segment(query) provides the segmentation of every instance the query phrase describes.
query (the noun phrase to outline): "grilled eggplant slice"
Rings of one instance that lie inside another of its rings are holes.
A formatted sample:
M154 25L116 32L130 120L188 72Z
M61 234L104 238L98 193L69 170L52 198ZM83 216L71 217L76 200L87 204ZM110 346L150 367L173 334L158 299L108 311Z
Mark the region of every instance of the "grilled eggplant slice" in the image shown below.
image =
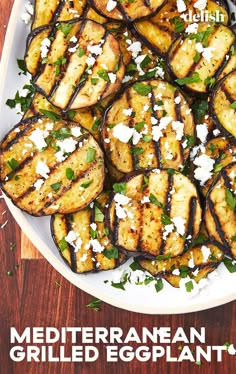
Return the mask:
M166 0L152 0L148 1L142 0L131 1L127 0L122 1L100 0L90 0L91 6L99 13L106 17L111 18L116 20L129 22L145 17L149 16L155 13L163 4Z
M236 243L235 239L236 235L236 181L236 164L235 162L222 169L212 186L207 195L205 218L206 225L210 238L219 242L224 248L226 254L235 259L236 259Z
M32 25L32 30L50 23L55 23L59 21L68 21L74 19L75 17L78 18L82 16L87 2L86 0L76 0L72 1L62 0L58 2L58 0L35 0L34 11L34 17Z
M185 13L178 12L177 4L177 0L168 0L162 8L152 17L145 20L136 22L134 27L144 42L155 52L162 56L166 54L169 48L179 33L184 31L190 22L189 17L191 11L193 16L199 15L199 10L195 8L191 2L186 3L187 8ZM229 20L229 15L224 3L221 1L216 1L208 0L207 3L206 10L213 15L218 13L221 14L223 24L227 25ZM183 17L183 14L187 16L185 21Z
M177 169L182 167L189 154L188 139L192 138L194 134L194 123L192 114L188 104L180 91L168 83L161 80L150 80L152 81L139 82L126 88L119 98L115 100L106 113L102 129L103 146L109 159L120 172L127 173L139 169L143 169L156 167L163 168L172 168Z
M22 121L17 125L6 135L1 144L1 181L3 190L19 208L32 215L39 216L57 213L72 213L85 207L102 192L104 177L104 168L103 153L91 134L76 123L58 119L54 122L45 117L34 117ZM83 187L86 183L87 189Z
M119 88L124 74L124 67L118 43L112 35L101 25L89 20L66 23L59 23L51 29L49 28L43 29L44 34L48 33L44 40L39 32L36 36L36 40L33 38L29 44L26 59L26 63L30 73L34 75L33 81L37 90L46 96L49 101L54 105L65 111L72 109L77 109L93 105L114 92ZM46 40L47 46L47 58L44 54L42 59L42 49ZM53 37L53 41L49 40Z
M194 280L198 283L201 279L206 278L208 274L215 270L221 262L224 256L224 252L217 245L210 242L207 242L201 245L194 246L181 256L173 258L164 258L160 255L160 259L153 260L149 260L141 258L137 258L135 259L143 269L149 272L152 276L157 277L162 277L168 281L173 287L179 287L179 283L182 277L189 277Z
M230 136L233 142L235 141L236 135L236 69L234 71L221 80L214 90L211 101L211 108L214 120L216 124L226 135ZM232 135L235 139L233 140Z
M71 120L78 123L86 129L99 141L99 134L100 124L102 121L102 115L103 111L99 110L95 107L85 108L80 109L63 113L61 113L59 109L55 107L47 100L45 96L41 95L40 93L36 93L33 99L29 110L25 113L24 118L28 118L33 116L45 114L45 113L52 116L55 115L60 117L66 120Z
M231 62L228 60L230 52L235 42L236 37L234 33L229 27L222 25L218 25L212 26L205 23L199 24L197 33L179 37L172 45L168 53L168 66L173 76L177 78L176 82L190 90L196 93L205 93L209 91L222 72L222 67L228 71L228 63L232 66Z
M201 219L201 209L197 192L195 187L189 179L180 173L171 173L167 170L154 169L150 171L129 173L118 185L114 185L115 192L111 196L107 216L107 226L109 229L112 241L114 245L127 252L139 254L144 253L151 256L166 255L172 257L180 255L185 251L199 231Z
M55 243L63 258L74 272L79 273L96 272L102 270L108 270L113 269L120 265L126 260L126 256L115 248L110 241L107 235L107 230L104 221L104 211L108 198L107 193L102 193L91 205L81 211L70 215L66 215L56 214L52 216L51 225L52 235Z
M219 137L212 139L206 143L205 147L198 153L197 157L208 157L212 160L214 160L214 164L212 169L211 176L209 174L209 178L203 186L200 186L203 194L205 197L212 183L215 179L223 167L227 166L235 160L236 154L236 146L232 145L229 140L223 137ZM196 178L197 182L200 181ZM195 164L197 162L192 162ZM196 165L195 168L196 171Z

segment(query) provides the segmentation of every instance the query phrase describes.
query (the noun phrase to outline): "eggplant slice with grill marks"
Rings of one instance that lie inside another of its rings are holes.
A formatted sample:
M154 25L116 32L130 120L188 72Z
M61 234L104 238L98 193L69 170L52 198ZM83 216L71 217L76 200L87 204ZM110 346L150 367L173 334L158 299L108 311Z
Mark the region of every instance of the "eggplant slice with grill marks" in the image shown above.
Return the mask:
M153 260L149 260L139 257L135 259L141 267L155 277L162 277L168 281L173 287L179 287L180 279L188 277L198 283L201 279L206 278L208 274L215 270L222 261L224 253L216 243L206 242L203 244L194 246L182 255L174 258L162 258L165 256L160 256L160 259Z
M125 88L124 92L119 96L107 110L102 128L102 135L103 145L108 158L115 167L121 172L126 173L140 169L149 169L154 167L163 168L170 168L177 169L182 167L189 154L189 140L193 138L194 132L194 123L192 114L188 104L181 92L169 83L159 80L155 80L139 82Z
M59 0L35 0L34 7L34 18L32 24L32 30L50 23L55 23L59 21L68 21L82 16L86 7L87 0L77 0L71 1L63 0L57 1Z
M47 27L42 29L44 36L37 32L36 36L31 39L29 43L26 58L26 64L29 71L33 76L33 82L37 90L47 97L52 104L64 111L78 109L90 106L105 98L118 90L124 75L124 67L118 41L101 25L89 20L84 20L67 23L58 23L53 28Z
M135 29L141 38L153 51L162 56L166 55L171 45L180 32L184 32L187 27L191 22L188 18L190 11L194 17L199 14L199 10L195 8L191 2L186 3L186 11L183 13L178 12L177 4L177 0L168 0L160 10L152 17L141 21L135 22ZM229 20L229 15L224 3L221 1L216 1L208 0L207 3L206 10L213 15L218 11L222 16L222 23L227 25ZM183 14L187 15L186 22L183 17Z
M221 80L216 87L212 95L211 102L211 108L213 119L218 127L227 135L230 136L231 140L235 143L236 133L236 69L234 71Z
M120 265L126 260L126 256L118 251L112 244L108 237L108 233L104 221L104 210L108 200L108 196L106 193L102 193L94 202L84 209L71 215L66 215L56 214L52 216L51 225L52 236L57 247L60 253L63 258L74 272L79 273L96 272L102 270L108 270L113 269Z
M147 17L155 13L163 4L166 0L138 0L132 1L126 0L122 1L100 0L90 0L91 6L99 13L106 17L120 21L124 21L129 22L142 18Z
M180 255L186 250L199 231L201 220L201 209L196 188L189 179L180 173L171 173L167 170L154 169L150 171L129 173L116 187L116 192L111 195L107 215L107 223L113 244L119 248L129 253L138 254L145 254L150 257L161 255L166 255L172 257Z
M222 169L212 186L207 195L205 217L206 227L211 239L215 240L221 244L224 248L225 253L231 257L236 259L236 204L236 164L235 162Z
M223 168L234 161L236 156L236 146L232 145L230 141L226 138L222 137L218 137L212 139L206 143L203 149L198 153L196 157L192 164L195 164L195 170L196 170L198 162L195 160L199 158L204 157L206 161L205 162L209 161L209 157L213 162L214 160L212 167L212 171L209 175L209 179L205 182L203 186L200 185L201 191L205 197L212 183ZM196 181L199 182L198 175L198 171L195 172ZM201 177L201 171L199 178Z
M203 94L209 91L220 76L224 73L224 68L228 73L229 69L229 65L233 70L232 62L229 56L231 55L234 47L236 37L233 31L228 27L220 24L214 26L204 23L199 23L197 34L192 34L179 37L172 45L168 53L167 62L171 74L175 77L178 84L195 93Z
M100 194L103 188L104 176L104 166L103 153L91 134L76 123L58 119L54 122L45 117L33 117L22 121L17 125L6 135L1 144L1 183L3 191L7 194L16 206L30 214L36 216L49 215L55 213L72 213L85 207ZM82 188L85 183L88 188Z

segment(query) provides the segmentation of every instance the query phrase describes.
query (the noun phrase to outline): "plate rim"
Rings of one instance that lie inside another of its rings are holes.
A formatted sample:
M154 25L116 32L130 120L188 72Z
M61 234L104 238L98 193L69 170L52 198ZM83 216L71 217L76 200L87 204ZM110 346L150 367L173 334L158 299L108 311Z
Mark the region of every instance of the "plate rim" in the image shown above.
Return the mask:
M210 301L212 303L209 305L207 300L200 303L182 307L179 305L168 306L168 310L162 305L157 305L156 307L144 306L139 307L139 311L135 306L124 301L121 301L116 298L104 293L98 288L94 289L94 287L89 284L81 283L79 277L76 281L76 274L72 272L69 268L66 268L52 252L48 251L48 247L40 238L38 234L27 221L22 211L18 208L3 194L7 205L13 217L22 230L37 249L56 271L57 271L72 284L81 290L111 305L124 310L137 313L155 315L170 315L190 313L206 310L234 301L236 298L236 293L232 291L232 292ZM23 4L24 0L15 0L12 9L5 37L0 66L0 98L2 98L3 91L6 84L6 76L11 48L7 47L13 45L13 38L17 29L17 25L20 14L20 9Z

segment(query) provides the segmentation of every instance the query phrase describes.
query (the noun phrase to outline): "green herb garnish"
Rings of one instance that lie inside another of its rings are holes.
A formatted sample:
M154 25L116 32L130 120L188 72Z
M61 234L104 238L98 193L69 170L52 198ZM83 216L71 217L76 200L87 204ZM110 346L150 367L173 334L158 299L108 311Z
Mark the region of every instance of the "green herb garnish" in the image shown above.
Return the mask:
M101 309L101 305L102 301L100 299L96 298L92 298L91 302L85 306L88 307L94 310L95 311L100 311Z

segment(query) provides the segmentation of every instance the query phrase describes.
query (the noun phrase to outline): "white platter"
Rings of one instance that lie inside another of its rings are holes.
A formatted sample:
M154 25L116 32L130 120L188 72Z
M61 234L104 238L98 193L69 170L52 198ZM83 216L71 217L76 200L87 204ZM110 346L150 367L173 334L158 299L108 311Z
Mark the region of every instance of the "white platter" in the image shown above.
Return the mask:
M50 236L50 218L34 218L22 212L6 199L9 208L15 219L32 242L56 270L60 273L69 281L76 286L90 294L114 306L127 310L141 313L156 314L170 314L185 313L207 309L229 302L236 299L236 273L230 274L222 264L217 271L219 278L209 281L204 290L194 297L189 298L179 290L172 288L169 284L165 283L164 289L157 294L153 286L137 286L129 284L126 285L126 291L113 288L109 283L104 284L104 280L112 280L112 271L97 274L79 275L74 273L69 269L60 256ZM21 19L21 15L25 12L24 5L25 1L21 0L16 0L14 4L8 28L2 57L0 75L0 110L1 116L0 139L21 119L17 113L5 105L6 99L14 97L17 89L21 89L26 80L24 75L18 76L19 70L17 66L16 60L23 58L26 38L30 28L24 24ZM127 264L121 267L127 268Z

